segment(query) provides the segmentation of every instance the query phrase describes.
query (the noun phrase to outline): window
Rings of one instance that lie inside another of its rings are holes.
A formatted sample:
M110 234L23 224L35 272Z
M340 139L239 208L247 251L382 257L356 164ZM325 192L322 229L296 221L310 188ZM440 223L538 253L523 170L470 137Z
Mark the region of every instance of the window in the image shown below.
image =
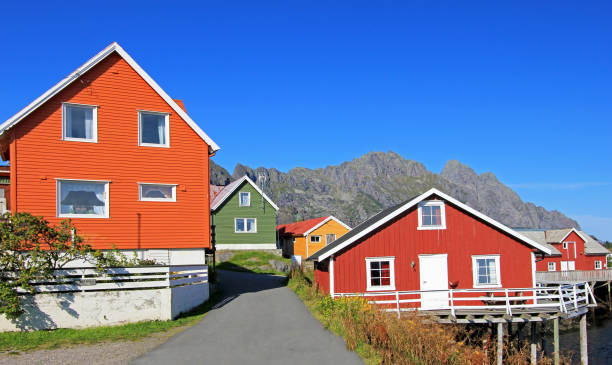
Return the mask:
M326 234L326 244L329 244L335 241L336 239L336 234Z
M92 218L109 218L109 183L97 181L63 180L57 180L57 211L59 217Z
M602 269L602 261L595 261L594 264L595 266L593 267L597 270L598 270Z
M250 192L240 192L239 195L239 206L244 207L250 206Z
M568 242L563 242L563 249L567 249L568 247Z
M421 202L418 207L418 229L422 230L433 229L446 229L445 214L445 209L444 202L440 201L427 201L425 202Z
M63 134L62 139L70 141L93 142L97 142L97 107L95 106L63 103Z
M379 258L366 258L367 288L368 291L383 290L395 290L394 273L394 257L383 257Z
M256 233L257 231L257 225L256 218L235 218L235 233Z
M169 147L169 114L165 113L148 112L140 111L139 114L139 145L143 146L164 147Z
M491 255L489 256L472 256L472 262L474 279L474 287L501 287L500 272L500 256Z
M139 199L142 201L163 201L172 202L176 201L176 185L168 184L139 183Z
M556 263L554 262L549 262L548 265L548 271L556 271Z
M320 243L321 241L321 236L310 236L310 242L313 243Z

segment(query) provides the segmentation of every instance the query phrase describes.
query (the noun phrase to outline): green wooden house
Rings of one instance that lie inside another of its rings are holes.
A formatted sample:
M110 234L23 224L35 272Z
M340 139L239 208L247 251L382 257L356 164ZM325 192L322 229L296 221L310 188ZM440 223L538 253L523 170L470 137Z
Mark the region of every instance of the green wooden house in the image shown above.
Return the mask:
M225 186L210 185L211 203L211 239L217 250L277 249L276 224L276 215L278 207L247 175L239 179Z

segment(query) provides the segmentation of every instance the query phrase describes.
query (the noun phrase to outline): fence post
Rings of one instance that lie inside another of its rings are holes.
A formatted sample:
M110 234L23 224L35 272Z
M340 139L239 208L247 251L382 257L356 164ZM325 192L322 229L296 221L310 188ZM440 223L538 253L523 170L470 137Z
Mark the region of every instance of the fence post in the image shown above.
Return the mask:
M577 293L577 288L576 284L573 284L573 288L574 306L574 310L577 310L578 306Z
M451 313L453 317L456 317L454 305L454 302L453 289L450 289L449 292L450 301L450 305Z
M509 293L507 288L505 288L506 306L507 307L506 310L507 314L512 315L511 307L510 306Z
M400 306L399 297L399 293L397 290L395 294L396 296L396 303L397 313L397 317L400 318Z

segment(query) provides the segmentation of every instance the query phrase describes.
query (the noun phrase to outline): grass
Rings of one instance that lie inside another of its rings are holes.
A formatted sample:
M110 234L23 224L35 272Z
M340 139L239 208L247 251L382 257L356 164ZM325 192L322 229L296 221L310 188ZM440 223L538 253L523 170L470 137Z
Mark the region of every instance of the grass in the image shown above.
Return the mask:
M269 263L269 260L275 260L284 262L288 265L290 264L290 260L269 252L261 251L238 251L228 260L216 264L216 269L223 270L258 273L262 274L287 275L287 273L275 270Z
M92 344L111 341L134 341L142 339L157 333L161 333L188 327L200 321L218 300L221 294L215 292L207 302L187 313L182 314L176 320L160 321L145 321L121 325L95 327L80 329L67 329L45 330L26 332L8 332L0 333L0 351L7 352L11 354L17 351L26 351L64 347L83 344Z
M332 298L319 292L313 284L313 276L311 271L293 270L289 278L288 287L294 291L314 316L331 332L344 338L347 348L359 354L366 364L494 364L496 344L493 337L482 327L440 324L424 316L413 313L404 315L400 318L393 314L383 312L363 298ZM517 344L504 341L504 364L529 365L529 348L527 344ZM540 357L537 364L553 364L550 358ZM562 357L561 362L569 365L569 358Z

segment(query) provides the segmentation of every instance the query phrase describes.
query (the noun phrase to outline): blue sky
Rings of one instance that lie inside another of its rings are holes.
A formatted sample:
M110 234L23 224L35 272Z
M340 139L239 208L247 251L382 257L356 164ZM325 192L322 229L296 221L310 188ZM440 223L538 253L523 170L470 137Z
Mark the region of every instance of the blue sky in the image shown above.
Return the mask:
M107 1L52 4L48 2L12 2L4 4L0 20L0 38L3 56L0 62L0 120L5 120L111 42L117 40L172 97L183 99L191 116L222 148L214 160L230 170L238 162L251 166L275 167L284 171L297 166L312 168L341 163L371 151L395 151L439 173L448 159L458 159L480 173L490 171L517 191L523 199L577 218L583 228L603 239L612 240L612 122L612 2L512 2L350 1L311 1L245 2L207 1L188 3Z

